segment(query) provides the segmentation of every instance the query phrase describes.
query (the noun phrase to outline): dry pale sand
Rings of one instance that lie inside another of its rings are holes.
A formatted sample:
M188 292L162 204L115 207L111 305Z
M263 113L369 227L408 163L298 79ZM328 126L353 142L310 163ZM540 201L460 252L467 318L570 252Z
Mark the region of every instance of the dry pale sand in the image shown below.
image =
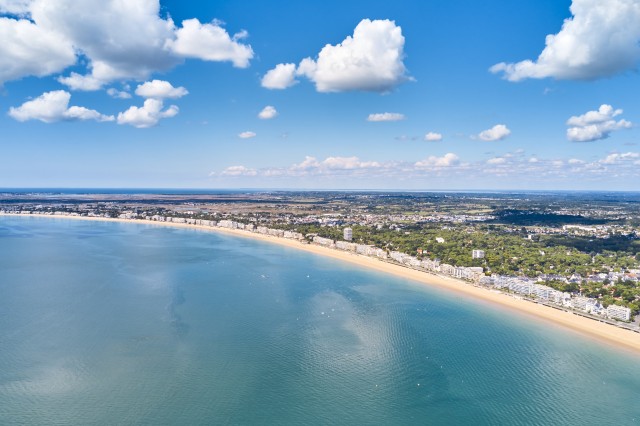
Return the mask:
M256 239L317 254L352 263L369 269L391 274L432 286L448 290L477 300L481 300L516 312L564 327L601 342L627 349L640 355L640 334L571 313L532 302L515 298L509 295L477 287L460 280L436 275L408 268L376 259L351 253L272 236L263 235L241 230L236 230L184 224L138 220L99 218L71 216L31 215L10 215L13 216L40 217L81 220L92 220L144 224L203 230Z

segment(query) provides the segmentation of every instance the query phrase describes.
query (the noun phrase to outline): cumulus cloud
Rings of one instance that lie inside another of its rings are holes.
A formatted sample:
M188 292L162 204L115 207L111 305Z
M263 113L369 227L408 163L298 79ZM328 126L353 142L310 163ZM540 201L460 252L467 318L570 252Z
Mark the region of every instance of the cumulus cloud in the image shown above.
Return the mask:
M507 158L499 157L495 157L487 160L487 164L494 165L504 164L507 162Z
M366 169L379 168L383 166L379 163L374 161L361 161L358 157L354 156L349 157L331 156L321 161L311 156L306 156L304 160L300 163L292 165L288 171L312 173L328 173L332 171L352 171Z
M275 118L278 114L277 110L272 106L267 106L262 109L258 115L259 118L265 120L271 119Z
M251 46L238 43L240 39L246 38L248 34L245 30L230 37L226 30L220 26L218 21L203 24L197 19L189 19L182 22L182 28L175 31L176 39L167 41L167 45L175 54L188 58L196 58L208 61L231 61L236 68L247 68L254 54Z
M248 168L244 166L240 165L232 166L226 168L221 174L225 176L256 176L258 172L254 169Z
M297 83L296 76L304 76L314 83L318 92L364 91L379 92L388 92L409 79L404 63L404 39L401 28L392 21L363 19L356 27L352 36L347 36L342 42L335 45L327 44L319 53L316 59L304 58L297 67L293 63L279 64L273 69L267 72L262 81L263 86L272 89L284 89Z
M183 87L173 87L172 84L166 81L158 80L152 80L139 85L137 87L135 91L136 95L147 98L160 99L176 99L184 96L190 93Z
M351 157L327 157L324 161L320 163L320 167L324 167L328 169L335 170L349 170L365 168L375 168L380 167L380 164L376 162L365 162L361 161L358 157L353 156Z
M113 121L115 117L102 114L95 110L77 106L68 107L71 96L68 92L62 90L58 90L44 93L37 98L26 102L20 106L10 108L9 115L13 118L22 122L30 120L38 120L47 123L62 121L91 120L100 121Z
M610 76L631 69L635 69L640 57L640 3L636 0L573 0L570 9L573 16L565 20L559 34L547 35L544 49L536 61L527 60L516 63L499 63L490 68L491 72L496 73L502 72L508 81L518 81L528 78L546 78L587 80Z
M439 156L431 156L421 161L413 163L401 161L365 161L355 156L351 157L330 156L322 160L312 156L305 157L303 161L284 167L268 167L256 169L235 165L222 172L212 172L210 176L254 176L264 179L275 179L290 178L297 179L322 177L323 178L358 179L366 186L369 182L384 181L390 184L427 179L448 179L454 176L462 177L495 178L507 182L520 180L525 182L535 175L539 182L561 182L570 183L578 180L591 181L605 178L607 183L614 176L633 182L640 176L640 152L612 153L599 160L587 161L571 158L549 158L531 157L523 152L513 151L488 159L463 162L454 152Z
M511 134L511 132L506 125L502 124L498 124L489 129L485 130L479 133L476 137L484 141L498 141L504 139Z
M249 131L245 131L238 134L238 136L239 138L246 139L252 138L256 136L257 136L255 132Z
M26 19L12 19L4 17L0 17L0 64L0 86L7 81L20 79L27 76L35 76L40 77L59 72L72 65L76 62L76 54L73 45L68 38L61 34L51 32ZM15 9L6 6L0 10L10 11Z
M444 168L458 165L460 162L459 158L456 154L452 153L448 153L441 157L434 156L430 156L423 160L419 161L415 163L415 167L420 168L432 169L433 168Z
M314 168L318 168L320 164L316 158L311 156L305 156L305 159L300 163L292 165L291 168L293 170L308 170Z
M604 104L596 111L591 111L579 116L573 116L567 120L567 139L574 142L589 142L608 138L612 132L617 130L631 128L633 123L623 119L616 121L614 118L622 114L623 110L619 109L615 109L610 105Z
M151 99L146 99L142 107L131 106L130 108L125 111L118 114L117 121L118 124L128 124L138 128L148 128L157 125L161 119L174 117L178 114L179 110L178 106L172 105L163 111L164 105L162 100L150 98Z
M640 154L635 152L629 152L625 153L614 153L610 154L599 162L605 164L617 164L625 161L634 160L640 158Z
M433 142L441 141L443 138L442 134L434 132L429 132L424 136L424 140L426 141Z
M18 18L0 17L0 36L3 41L0 47L0 83L31 75L40 76L55 74L77 63L78 57L86 58L87 73L75 73L59 78L60 82L76 90L97 90L112 81L133 79L144 80L155 72L168 70L188 58L196 58L208 61L228 61L239 67L246 67L253 56L251 46L238 42L247 35L245 31L231 36L216 22L202 24L196 19L184 20L178 28L170 18L161 18L159 0L140 0L125 2L118 0L58 0L54 2L46 0L3 1L0 5L0 13L10 13Z
M367 121L374 122L400 121L406 119L405 115L398 113L392 113L386 112L384 113L375 113L371 114L367 117Z
M32 0L0 0L0 13L6 13L18 16L23 16L28 13L28 8Z
M279 64L274 68L270 70L262 77L261 82L262 87L269 89L285 89L299 83L295 78L296 72L296 65L292 63L288 63L286 64Z
M113 98L118 99L129 99L132 97L131 94L126 91L121 91L114 88L110 88L106 90L107 94Z

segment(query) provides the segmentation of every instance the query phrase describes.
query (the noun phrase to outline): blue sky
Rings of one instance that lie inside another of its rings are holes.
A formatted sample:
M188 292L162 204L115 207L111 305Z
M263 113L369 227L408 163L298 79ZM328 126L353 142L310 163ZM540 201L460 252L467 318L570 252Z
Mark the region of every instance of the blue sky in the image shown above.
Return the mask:
M299 188L346 189L562 189L637 190L640 181L639 104L640 0L625 0L421 1L280 2L238 1L195 2L141 0L122 2L99 0L74 1L0 0L0 94L1 187Z

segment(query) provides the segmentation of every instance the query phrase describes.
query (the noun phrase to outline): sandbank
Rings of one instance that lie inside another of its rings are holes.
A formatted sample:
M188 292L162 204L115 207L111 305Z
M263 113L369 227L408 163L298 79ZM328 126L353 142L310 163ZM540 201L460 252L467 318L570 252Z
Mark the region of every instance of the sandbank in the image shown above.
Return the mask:
M348 262L368 269L390 274L435 287L443 289L506 308L519 314L542 320L579 333L584 336L640 354L640 333L635 332L591 319L566 311L546 306L492 290L475 286L464 281L413 269L357 254L273 236L265 235L242 230L136 219L130 219L72 216L63 215L17 214L0 214L0 216L14 216L95 221L116 222L163 226L222 233L265 241Z

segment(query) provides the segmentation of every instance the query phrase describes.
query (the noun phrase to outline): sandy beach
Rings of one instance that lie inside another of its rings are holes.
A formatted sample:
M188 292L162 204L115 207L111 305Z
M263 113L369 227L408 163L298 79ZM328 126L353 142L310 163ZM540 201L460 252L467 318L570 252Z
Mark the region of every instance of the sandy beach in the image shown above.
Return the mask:
M64 220L76 220L118 222L172 227L221 233L264 241L329 257L370 269L390 274L457 293L473 299L485 301L500 307L568 329L606 344L614 345L640 355L640 334L581 316L528 301L514 298L509 295L474 286L463 281L411 269L372 258L342 251L282 238L254 233L247 231L195 225L127 219L118 219L72 216L60 216L29 214L22 215L11 214L7 216L39 217Z

